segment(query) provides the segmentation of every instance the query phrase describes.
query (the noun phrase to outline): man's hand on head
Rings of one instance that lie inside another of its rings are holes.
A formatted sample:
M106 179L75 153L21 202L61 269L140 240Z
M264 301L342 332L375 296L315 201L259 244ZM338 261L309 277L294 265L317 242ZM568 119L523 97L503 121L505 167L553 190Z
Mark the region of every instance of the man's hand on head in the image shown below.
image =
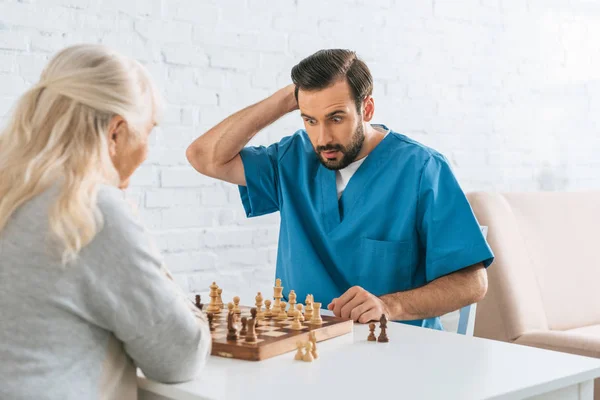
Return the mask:
M343 295L338 298L334 298L327 308L334 313L336 317L349 318L356 322L362 323L366 323L379 320L382 314L385 314L388 319L390 318L390 313L386 304L379 298L359 286L354 286L346 291Z
M285 102L287 105L288 112L291 112L299 109L298 103L296 98L295 91L296 87L295 84L291 84L281 89L286 95L285 98Z

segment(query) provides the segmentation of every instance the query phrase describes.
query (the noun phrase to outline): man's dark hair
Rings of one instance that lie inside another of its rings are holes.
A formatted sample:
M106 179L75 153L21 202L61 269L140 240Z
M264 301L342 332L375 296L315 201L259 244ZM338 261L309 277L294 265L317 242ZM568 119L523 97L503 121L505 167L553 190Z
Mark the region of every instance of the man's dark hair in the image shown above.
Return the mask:
M366 96L372 94L373 88L373 78L366 64L356 56L354 51L339 49L328 49L319 51L304 59L292 68L291 75L292 81L296 85L295 92L296 101L298 98L298 93L299 89L306 90L318 90L323 89L333 84L339 80L345 77L349 85L356 104L357 110L360 114L363 100Z

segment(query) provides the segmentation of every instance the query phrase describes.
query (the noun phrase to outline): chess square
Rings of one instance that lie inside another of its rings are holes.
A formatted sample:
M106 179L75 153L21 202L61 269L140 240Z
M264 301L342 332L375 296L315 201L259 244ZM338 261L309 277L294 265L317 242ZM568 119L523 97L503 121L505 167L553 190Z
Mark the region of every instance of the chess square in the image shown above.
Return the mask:
M258 331L271 331L279 329L279 328L271 326L259 326L261 327L254 328Z
M213 334L212 337L214 339L223 339L227 337L227 334L225 333L216 333L218 334Z
M262 336L277 337L279 337L287 334L286 332L276 331L271 331L267 332L261 333Z

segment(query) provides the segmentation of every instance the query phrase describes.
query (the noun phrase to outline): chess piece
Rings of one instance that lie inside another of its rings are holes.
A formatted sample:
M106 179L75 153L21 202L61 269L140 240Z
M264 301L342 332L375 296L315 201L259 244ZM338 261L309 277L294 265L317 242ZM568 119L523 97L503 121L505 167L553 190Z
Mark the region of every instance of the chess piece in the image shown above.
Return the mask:
M280 321L284 321L287 320L286 305L286 303L282 301L281 303L280 301L280 310L278 314L277 315L276 319Z
M261 292L258 292L256 298L255 296L256 303L255 303L257 310L257 320L260 321L264 320L265 316L264 317L264 312L262 311L263 299Z
M255 329L257 320L256 321L257 312L256 308L252 308L251 310L251 314L252 318L247 321L247 331L245 339L247 343L248 342L253 343L257 341L257 337Z
M297 301L296 302L297 295L296 295L294 290L291 290L289 294L289 300L288 305L289 303L288 317L294 317L296 309L295 305Z
M207 308L207 312L213 313L217 313L221 310L220 306L218 304L218 287L214 281L210 286L210 292L209 294L210 298L210 302Z
M312 307L313 300L312 295L307 295L307 297L305 301L305 314L304 316L306 320L310 321L312 319L313 309L313 305Z
M199 295L195 295L195 304L198 309L202 310L203 308L203 304L201 302L201 296Z
M312 349L313 345L312 342L309 341L305 343L305 353L303 357L303 361L307 362L311 362L314 361L314 358L312 354Z
M387 335L387 317L383 313L380 319L380 329L381 331L379 336L377 340L378 342L382 342L386 343L390 341Z
M217 290L218 297L217 302L217 304L220 310L223 310L224 308L224 304L222 299L222 295L223 289L219 288Z
M304 322L305 318L302 313L302 310L303 308L302 304L297 304L296 307L297 310L300 314L300 321L303 322Z
M233 298L234 306L233 312L237 315L241 315L241 310L239 306L240 301L240 297L238 296L236 296Z
M268 318L272 317L271 306L271 301L267 299L265 302L265 305L266 309L264 313L264 317Z
M296 341L297 351L295 355L294 360L298 360L299 361L303 360L304 354L304 346L302 342L300 341Z
M280 306L281 300L283 297L283 288L281 285L281 279L277 278L276 283L274 287L274 294L273 299L274 297L273 311L272 315L273 317L277 317L280 311Z
M233 305L232 303L228 303L228 310L229 310L227 318L227 327L228 333L226 339L232 341L237 341L239 338L239 336L237 328L235 321L236 317L235 313L233 311Z
M300 317L301 313L297 310L293 310L294 314L294 319L291 326L291 329L296 330L300 330L302 329L302 325L300 322Z
M367 339L369 341L375 341L377 340L374 331L375 333L375 325L374 323L370 323L369 326L370 331L369 335Z
M317 344L316 335L314 331L311 331L309 334L309 340L312 344L312 355L315 360L319 358L319 356L316 344Z
M207 313L208 323L209 321L209 327L210 331L214 331L215 329L212 323L213 323L213 313Z
M241 336L245 336L247 333L247 317L242 317L241 319L241 323L242 327L240 333Z
M310 324L315 325L322 325L323 321L320 314L321 304L322 303L316 302L312 305L314 306L313 314L311 319Z

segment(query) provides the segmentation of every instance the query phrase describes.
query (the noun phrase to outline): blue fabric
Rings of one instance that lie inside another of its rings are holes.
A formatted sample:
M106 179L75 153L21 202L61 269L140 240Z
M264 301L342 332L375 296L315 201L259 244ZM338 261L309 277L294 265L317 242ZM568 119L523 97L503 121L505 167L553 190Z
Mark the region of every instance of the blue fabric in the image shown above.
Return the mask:
M335 171L328 170L319 161L305 131L301 130L271 146L246 147L241 152L247 186L240 186L239 190L247 216L253 217L279 211L281 218L276 274L282 281L286 296L292 288L302 302L309 293L325 308L333 298L338 297L351 287L357 285L378 296L420 287L435 279L480 262L489 267L494 256L483 235L474 214L447 161L441 154L398 133L391 131L370 154L352 177L338 202ZM439 317L424 320L401 321L408 324L443 330Z

